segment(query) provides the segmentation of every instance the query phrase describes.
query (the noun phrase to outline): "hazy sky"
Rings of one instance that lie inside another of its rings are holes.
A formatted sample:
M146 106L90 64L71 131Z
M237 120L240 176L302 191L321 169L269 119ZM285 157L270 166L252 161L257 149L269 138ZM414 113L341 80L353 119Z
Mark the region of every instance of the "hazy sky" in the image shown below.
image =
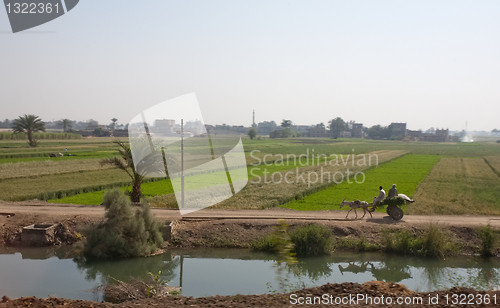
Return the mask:
M23 32L12 34L5 9L0 8L0 120L17 118L21 114L35 114L46 120L65 118L76 120L95 119L107 125L114 116L122 123L126 123L142 110L174 97L193 92L197 95L206 124L251 125L252 109L256 109L256 121L290 119L296 124L317 124L339 116L346 120L354 120L367 126L407 121L409 129L448 128L455 130L463 129L467 120L470 130L491 130L500 126L500 1L235 1L156 1L82 0L74 9L56 20Z

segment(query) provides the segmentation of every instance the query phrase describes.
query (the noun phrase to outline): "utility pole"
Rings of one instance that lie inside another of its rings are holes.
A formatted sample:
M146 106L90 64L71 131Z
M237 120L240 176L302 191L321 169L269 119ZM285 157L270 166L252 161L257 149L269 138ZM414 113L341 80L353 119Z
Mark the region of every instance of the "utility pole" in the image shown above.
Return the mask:
M183 147L183 119L181 119L181 209L184 209L184 167Z

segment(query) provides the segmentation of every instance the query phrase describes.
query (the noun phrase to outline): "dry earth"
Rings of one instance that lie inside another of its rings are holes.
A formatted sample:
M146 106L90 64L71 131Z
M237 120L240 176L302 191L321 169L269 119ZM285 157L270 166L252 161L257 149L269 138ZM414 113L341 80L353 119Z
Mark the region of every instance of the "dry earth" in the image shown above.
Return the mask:
M328 284L318 287L299 290L293 293L281 294L217 296L197 298L178 296L170 296L159 298L137 300L116 304L102 302L98 303L90 301L74 300L55 298L39 299L41 298L28 297L11 300L4 297L0 303L0 307L96 307L224 307L296 307L300 298L306 303L308 299L313 303L315 297L320 297L315 304L307 304L302 306L317 307L390 307L494 307L498 307L498 303L493 303L493 298L500 298L500 291L491 292L477 291L465 288L453 288L448 290L433 292L415 292L408 290L404 285L382 282L371 281L363 284L352 283ZM394 303L406 300L414 303L408 304L397 304L387 305L389 298ZM485 297L490 299L489 304L477 304L480 300L484 301ZM358 296L364 296L366 300L353 301ZM460 303L460 296L467 298L462 306ZM327 302L320 303L323 296L329 298ZM345 304L335 304L336 297L340 303L343 299ZM457 304L453 304L455 294L458 299ZM366 302L368 297L371 297L372 304ZM378 300L384 304L375 304ZM471 304L466 303L472 298ZM448 302L445 300L448 295Z

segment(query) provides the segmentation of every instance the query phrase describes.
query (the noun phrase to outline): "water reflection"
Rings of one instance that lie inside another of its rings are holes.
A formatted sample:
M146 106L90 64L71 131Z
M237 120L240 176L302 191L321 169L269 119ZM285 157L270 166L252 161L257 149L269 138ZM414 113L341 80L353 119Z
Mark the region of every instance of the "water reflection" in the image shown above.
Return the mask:
M176 278L176 270L181 262L181 256L173 256L170 251L160 255L144 258L129 258L109 260L87 260L82 257L72 259L76 264L78 269L85 273L85 279L92 281L97 279L101 279L101 285L110 282L109 276L119 280L126 281L131 277L140 278L146 277L148 272L155 273L162 272L161 277L168 282Z
M35 295L45 297L54 293L61 297L92 299L92 294L83 295L82 290L87 290L98 284L107 284L109 276L126 282L130 277L145 278L148 272L162 272L161 278L167 280L171 286L181 286L183 295L189 296L251 294L267 293L271 290L279 290L285 281L289 286L297 287L322 285L326 283L357 282L361 283L372 280L403 283L410 289L420 291L428 291L446 288L453 286L465 286L481 289L490 289L500 284L500 261L497 257L488 259L468 257L449 258L445 260L375 253L335 253L334 255L299 259L299 263L287 269L286 281L275 276L275 255L241 249L209 249L171 250L161 255L145 258L136 258L99 261L88 261L83 258L74 257L74 251L66 247L48 247L46 248L10 248L0 252L0 290L10 297L29 296ZM70 293L76 289L80 292Z

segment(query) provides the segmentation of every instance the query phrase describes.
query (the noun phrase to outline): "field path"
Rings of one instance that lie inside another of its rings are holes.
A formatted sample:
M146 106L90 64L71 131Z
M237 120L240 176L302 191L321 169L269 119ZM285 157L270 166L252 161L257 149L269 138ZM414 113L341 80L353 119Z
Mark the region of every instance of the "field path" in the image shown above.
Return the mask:
M352 211L348 220L345 219L346 211L333 210L325 211L301 211L279 208L274 208L263 210L241 210L219 209L204 209L181 217L178 210L160 209L153 208L152 211L160 220L206 220L229 219L290 219L311 220L352 221L355 216ZM43 214L56 217L65 216L83 215L88 216L104 216L104 207L97 206L50 204L42 201L10 202L0 201L0 214ZM401 221L397 222L393 220L386 214L375 212L372 219L368 214L362 219L357 219L358 223L397 224L419 224L429 222L434 222L451 225L462 225L474 226L485 225L489 223L493 226L500 227L500 216L455 215L405 215ZM358 212L358 218L362 216L362 212Z

